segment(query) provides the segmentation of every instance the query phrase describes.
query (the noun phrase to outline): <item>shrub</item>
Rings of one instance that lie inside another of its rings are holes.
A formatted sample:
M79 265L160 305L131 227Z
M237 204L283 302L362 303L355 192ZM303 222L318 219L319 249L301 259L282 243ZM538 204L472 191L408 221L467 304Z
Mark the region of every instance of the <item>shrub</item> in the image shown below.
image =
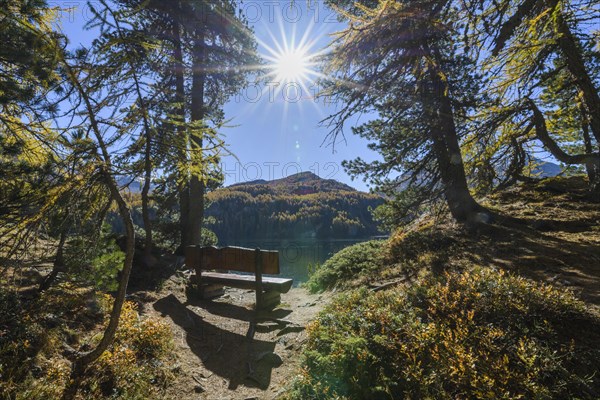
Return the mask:
M305 285L312 293L318 292L338 286L344 286L349 282L355 280L360 276L366 275L376 270L380 269L383 264L383 245L386 241L369 241L350 246L341 250L321 265L316 267L314 272L311 275Z
M81 291L71 290L64 283L55 286L46 292L38 299L24 300L14 288L0 284L0 398L23 400L42 400L59 398L69 376L69 364L60 354L62 343L69 330L67 323L79 324L77 316L85 306L85 297ZM61 296L56 296L59 291Z
M165 323L152 317L140 318L135 303L126 300L123 306L115 339L107 351L102 354L99 359L88 368L83 386L83 392L90 397L112 396L110 398L143 399L157 397L161 384L166 384L170 377L165 368L160 368L172 347L172 333L169 326ZM102 308L107 312L111 309L113 300L110 296L104 295L101 301Z
M472 398L504 399L513 398L600 398L600 352L597 344L600 337L600 321L586 311L585 306L568 291L489 269L477 269L470 272L446 274L438 279L430 274L408 289L373 294L363 290L346 293L325 309L309 328L309 340L304 356L302 372L289 396L296 399L433 398L439 399Z
M80 346L80 335L82 331L96 329L104 314L106 324L113 302L110 295L97 295L86 288L78 288L69 283L59 283L46 292L38 299L25 302L19 297L19 293L7 286L0 284L0 398L23 400L44 400L59 399L69 379L70 364L63 356L63 343ZM169 325L156 318L139 316L136 303L125 301L114 342L100 358L87 369L84 375L79 398L109 398L136 399L161 398L161 392L173 378L170 367L174 358L171 354L172 345L172 333ZM99 334L91 339L92 344L101 338Z

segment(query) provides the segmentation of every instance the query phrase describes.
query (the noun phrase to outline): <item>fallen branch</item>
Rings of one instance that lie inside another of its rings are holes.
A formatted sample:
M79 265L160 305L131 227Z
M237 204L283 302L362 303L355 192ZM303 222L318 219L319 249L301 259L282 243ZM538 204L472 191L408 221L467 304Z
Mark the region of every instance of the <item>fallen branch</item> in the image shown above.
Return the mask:
M376 292L387 289L389 288L405 282L407 281L407 278L403 278L377 286L374 287L370 289L372 292Z

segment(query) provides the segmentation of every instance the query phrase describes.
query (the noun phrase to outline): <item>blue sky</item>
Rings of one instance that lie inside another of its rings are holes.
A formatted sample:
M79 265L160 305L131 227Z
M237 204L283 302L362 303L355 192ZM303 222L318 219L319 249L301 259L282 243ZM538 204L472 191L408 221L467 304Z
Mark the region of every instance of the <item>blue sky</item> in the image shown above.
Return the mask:
M341 161L359 156L365 159L373 159L376 155L366 147L366 141L351 134L348 126L345 143L337 143L334 150L323 142L328 132L327 127L320 127L319 122L335 110L335 105L324 103L324 99L313 97L319 90L315 75L308 74L307 79L302 79L298 82L283 82L273 75L269 80L269 85L264 83L252 86L226 106L227 115L234 118L232 123L240 126L225 130L226 137L239 161L230 156L223 161L227 179L226 184L258 178L267 179L280 178L299 171L312 171L324 178L332 178L366 191L367 187L360 179L352 182L341 166ZM331 34L344 28L337 20L334 13L321 2L312 1L309 6L305 0L292 2L288 1L265 1L245 2L246 14L254 27L259 43L259 53L272 57L269 47L277 52L277 47L292 48L306 45L309 54L323 51L331 40ZM263 89L262 95L257 95L259 87Z
M226 116L231 122L222 132L234 157L224 157L222 163L227 185L248 180L261 179L277 179L302 171L311 171L324 178L332 178L348 184L360 190L368 190L367 185L360 179L352 181L341 166L341 161L359 156L369 161L378 156L367 148L367 141L351 134L350 126L345 127L346 141L336 144L335 151L324 143L328 128L319 126L320 121L335 110L336 104L324 104L323 99L313 98L318 89L315 76L309 75L295 82L282 81L273 75L267 82L257 82L229 101L225 108ZM247 0L240 5L254 29L259 43L259 54L276 58L269 49L292 48L305 44L309 55L323 50L331 40L330 35L345 26L335 19L335 14L320 1L311 1L309 5L305 0L288 1L266 0ZM61 14L62 28L73 45L88 45L96 33L84 31L83 26L91 15L85 1L49 1L49 5L73 10ZM360 117L350 123L360 123Z

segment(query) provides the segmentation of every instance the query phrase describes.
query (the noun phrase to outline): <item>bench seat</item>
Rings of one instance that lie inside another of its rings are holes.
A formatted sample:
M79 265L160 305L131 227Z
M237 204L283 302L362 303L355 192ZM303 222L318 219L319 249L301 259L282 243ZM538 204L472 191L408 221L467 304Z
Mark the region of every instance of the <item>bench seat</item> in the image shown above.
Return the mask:
M199 291L200 296L204 299L213 298L224 295L224 286L255 290L256 294L256 310L269 310L275 308L280 302L282 293L286 293L292 288L293 279L271 277L280 273L278 251L273 251L235 247L218 248L214 247L188 246L186 250L186 265L195 270L196 274L192 278L192 283Z
M206 272L203 271L201 277L203 283L217 284L244 289L256 289L256 277L252 275L247 275L228 273ZM264 291L273 291L281 293L287 293L292 287L293 280L290 279L262 276L262 287Z

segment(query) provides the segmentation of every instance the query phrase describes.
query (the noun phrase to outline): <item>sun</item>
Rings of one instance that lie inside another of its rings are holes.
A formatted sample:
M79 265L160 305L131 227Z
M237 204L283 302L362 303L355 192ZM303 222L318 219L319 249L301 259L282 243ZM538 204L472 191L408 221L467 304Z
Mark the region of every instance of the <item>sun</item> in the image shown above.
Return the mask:
M285 82L299 82L305 79L310 71L311 62L311 58L307 51L301 48L294 48L290 49L287 49L274 56L273 69L278 81Z

